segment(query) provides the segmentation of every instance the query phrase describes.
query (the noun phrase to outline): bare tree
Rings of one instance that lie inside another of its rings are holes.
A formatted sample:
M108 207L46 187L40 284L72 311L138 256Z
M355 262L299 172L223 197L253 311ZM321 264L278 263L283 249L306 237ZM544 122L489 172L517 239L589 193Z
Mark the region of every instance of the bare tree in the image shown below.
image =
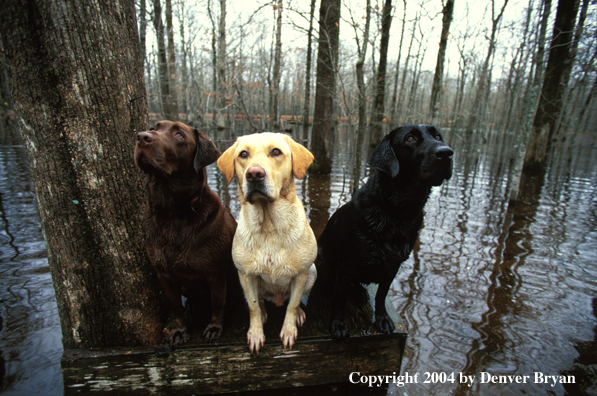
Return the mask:
M400 41L398 55L396 63L396 67L394 79L393 94L391 99L391 103L390 107L391 111L390 122L395 123L396 119L396 104L397 98L398 84L400 69L400 65L403 43L405 26L406 24L406 19L407 5L406 0L403 0L403 15L401 29Z
M571 52L575 23L579 5L579 1L559 0L553 31L551 45L542 88L537 109L534 120L524 162L524 169L541 168L545 167L546 154L550 138L554 132L554 128L562 107L562 97L564 92L565 72L571 59Z
M141 50L142 58L143 65L145 66L146 59L147 55L146 44L147 21L147 17L146 0L139 0L139 38Z
M315 159L309 170L315 172L327 174L331 172L332 160L332 149L334 138L334 133L337 121L334 106L334 100L336 92L336 75L338 63L339 29L341 0L321 0L319 19L319 33L315 103L315 109L313 118L312 141L312 152Z
M281 49L282 45L281 41L282 21L282 14L283 4L282 0L278 0L274 7L276 14L275 47L273 55L273 67L271 93L270 120L271 126L274 131L280 129L279 116L279 111L278 107L279 103L280 69L281 67Z
M447 44L450 27L453 18L454 0L446 0L443 6L442 31L441 31L439 47L431 95L430 105L431 117L433 124L435 121L439 108L439 101L442 90L442 80L444 72L445 53L447 48Z
M311 82L311 69L312 63L311 59L312 55L313 21L314 17L316 0L311 0L310 11L309 25L308 34L308 39L306 59L305 80L305 88L303 112L303 138L306 138L308 135L310 108Z
M477 126L478 118L482 115L480 114L485 108L485 99L489 89L488 82L488 78L490 62L495 50L496 42L496 37L499 25L505 9L509 0L505 0L500 11L496 17L495 10L495 0L491 0L491 15L492 21L487 54L479 75L477 90L469 118L466 133L469 141L472 136L474 128Z
M372 115L371 120L370 146L375 146L380 143L383 137L382 124L385 117L385 100L386 78L387 58L392 18L392 0L386 0L382 11L381 32L380 51L378 67L376 78L376 90Z
M364 79L364 66L369 38L370 23L371 17L371 7L370 0L367 0L366 7L366 18L362 41L362 47L359 39L357 25L356 21L352 17L352 24L354 28L358 54L358 60L356 64L356 71L357 85L359 93L358 100L358 124L355 159L354 165L352 191L353 194L358 188L361 169L361 156L365 133L366 121L366 89Z
M171 96L170 105L171 106L170 113L175 117L170 119L174 121L179 120L178 113L178 97L176 87L177 76L176 65L176 53L174 39L174 30L172 14L172 0L166 0L166 8L165 12L166 20L167 44L168 64L168 76L169 92Z
M224 111L226 107L226 97L227 93L226 78L226 21L226 0L220 0L220 10L219 33L217 65L218 65L218 92L219 96L218 107L218 113L217 126L219 130L225 128L225 122Z
M162 109L164 116L164 118L172 120L177 118L172 105L172 96L170 90L171 85L169 81L170 76L168 70L167 50L166 47L164 33L164 26L162 20L162 9L160 0L153 0L154 8L154 13L153 17L154 27L156 31L156 36L158 48L158 72L161 95Z

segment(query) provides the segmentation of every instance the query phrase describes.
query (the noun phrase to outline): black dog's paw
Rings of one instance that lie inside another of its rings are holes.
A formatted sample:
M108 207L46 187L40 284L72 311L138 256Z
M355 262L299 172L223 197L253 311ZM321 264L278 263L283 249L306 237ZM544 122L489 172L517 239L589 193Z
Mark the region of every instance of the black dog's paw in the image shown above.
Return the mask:
M220 337L222 333L222 326L220 325L213 324L209 324L203 333L206 342L213 342L217 341Z
M182 325L182 327L175 328L168 331L163 343L168 344L172 347L176 347L180 345L189 341L189 334L186 327Z
M345 339L349 337L349 334L347 325L345 321L337 320L333 320L331 326L331 331L332 337L336 340L341 340Z
M375 326L377 330L381 333L384 333L389 335L394 331L395 327L395 325L390 317L386 314L387 315L376 315Z

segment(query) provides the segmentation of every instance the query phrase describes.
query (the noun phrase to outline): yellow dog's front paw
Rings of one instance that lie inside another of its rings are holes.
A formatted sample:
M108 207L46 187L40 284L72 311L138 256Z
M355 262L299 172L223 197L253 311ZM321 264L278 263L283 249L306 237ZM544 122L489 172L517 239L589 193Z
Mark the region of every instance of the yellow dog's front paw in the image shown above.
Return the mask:
M251 354L255 351L258 354L261 347L263 347L265 340L265 336L262 329L249 329L247 334L247 338Z
M293 323L290 325L284 325L280 334L280 338L282 341L284 349L289 348L291 350L294 343L298 336L297 326Z

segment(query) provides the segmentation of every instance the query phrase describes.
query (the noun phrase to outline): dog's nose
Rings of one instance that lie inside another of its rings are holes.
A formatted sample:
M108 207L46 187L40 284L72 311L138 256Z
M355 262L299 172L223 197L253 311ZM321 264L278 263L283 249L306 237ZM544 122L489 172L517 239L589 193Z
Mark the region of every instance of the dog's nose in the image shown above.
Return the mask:
M263 181L265 179L266 173L264 169L262 167L258 166L253 166L249 168L248 168L246 172L246 177L247 181L251 183L255 183Z
M447 159L452 158L453 154L453 150L449 147L447 146L443 146L438 148L437 149L434 154L435 154L436 158L441 159Z
M154 142L154 138L152 134L147 132L138 132L136 136L138 146L145 146L150 145Z

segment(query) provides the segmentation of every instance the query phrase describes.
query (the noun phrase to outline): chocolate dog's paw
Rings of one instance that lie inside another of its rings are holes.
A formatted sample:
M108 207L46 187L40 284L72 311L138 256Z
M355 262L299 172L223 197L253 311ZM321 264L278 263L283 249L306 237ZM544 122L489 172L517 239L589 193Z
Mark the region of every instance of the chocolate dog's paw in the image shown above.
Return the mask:
M395 326L391 318L386 314L387 315L383 315L377 316L376 314L375 326L377 330L381 333L384 333L389 335L394 331L395 327Z
M222 326L220 325L210 323L206 328L203 333L206 342L213 342L217 341L220 337L222 333Z
M180 345L189 341L189 334L185 326L171 329L167 334L164 340L164 344L168 344L172 347L176 347Z
M333 338L337 340L341 340L345 339L349 337L349 334L347 325L345 321L335 319L335 320L332 321L331 328L331 333Z

